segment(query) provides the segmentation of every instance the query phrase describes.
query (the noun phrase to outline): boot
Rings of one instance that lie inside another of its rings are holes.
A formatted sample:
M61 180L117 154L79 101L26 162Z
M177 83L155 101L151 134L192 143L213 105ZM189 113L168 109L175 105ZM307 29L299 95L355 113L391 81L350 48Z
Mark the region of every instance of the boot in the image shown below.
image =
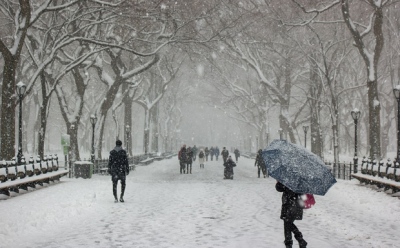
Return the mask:
M307 247L307 243L304 239L300 239L298 240L299 246L299 248L306 248Z
M300 232L295 234L295 238L298 242L299 244L299 248L305 248L307 247L307 243L303 238L302 234Z
M120 200L120 202L124 202L123 195L123 193L121 193L120 198L119 202Z
M114 202L117 203L118 201L117 194L117 190L115 189L113 189L113 193L115 200Z
M288 241L284 241L285 247L288 248L292 248L293 242L292 240Z

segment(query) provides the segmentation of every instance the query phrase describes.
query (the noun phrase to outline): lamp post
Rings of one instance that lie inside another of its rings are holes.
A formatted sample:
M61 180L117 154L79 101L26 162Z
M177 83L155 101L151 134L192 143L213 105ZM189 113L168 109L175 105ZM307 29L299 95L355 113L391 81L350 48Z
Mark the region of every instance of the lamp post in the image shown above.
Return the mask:
M283 130L284 129L280 128L278 130L280 136L280 140L284 139L283 138Z
M361 112L356 108L355 109L351 111L351 115L354 121L355 129L355 131L354 140L355 138L354 145L355 143L354 148L354 173L357 173L358 171L358 165L357 148L357 130L358 120L360 117Z
M97 116L95 115L91 115L90 120L90 121L92 125L92 142L91 159L92 163L94 163L95 155L94 139L95 127L97 120Z
M21 82L20 82L16 85L17 87L17 92L19 99L19 133L18 148L17 161L18 165L22 164L22 156L23 158L22 149L22 100L26 90L26 85Z
M126 125L126 146L128 157L130 153L129 150L130 152L129 144L130 146L129 138L130 130L130 126L128 125Z
M393 90L393 92L398 103L397 112L397 152L396 163L400 163L400 85L397 85Z
M307 147L306 144L306 140L307 132L309 128L309 126L303 126L303 130L305 134L305 149Z

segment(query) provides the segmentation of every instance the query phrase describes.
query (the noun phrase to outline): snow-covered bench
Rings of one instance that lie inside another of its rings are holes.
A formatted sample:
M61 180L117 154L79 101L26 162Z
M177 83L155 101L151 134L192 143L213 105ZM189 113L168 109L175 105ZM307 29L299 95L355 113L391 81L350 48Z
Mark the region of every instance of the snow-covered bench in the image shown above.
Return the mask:
M153 162L154 160L154 158L148 158L143 160L142 160L138 163L142 165L147 165Z
M58 180L63 176L68 174L70 172L67 170L58 170L58 163L57 159L52 159L51 161L35 162L31 159L29 163L25 165L15 165L15 162L0 162L0 194L10 195L10 191L18 193L20 189L27 190L28 187L35 188L37 184L43 186L44 183L50 184L48 183Z
M398 164L394 165L389 158L386 163L382 160L378 162L369 160L364 157L361 164L359 173L354 173L350 176L360 181L360 183L364 183L368 184L377 185L378 187L385 188L385 190L390 189L394 192L400 191L400 168L395 168Z
M363 174L361 173L354 173L353 172L352 177L358 180L362 183L374 185L378 186L379 188L383 188L386 190L391 189L393 193L398 192L400 191L400 182L395 181L387 178L383 178L375 176ZM400 172L399 170L396 174L400 177Z

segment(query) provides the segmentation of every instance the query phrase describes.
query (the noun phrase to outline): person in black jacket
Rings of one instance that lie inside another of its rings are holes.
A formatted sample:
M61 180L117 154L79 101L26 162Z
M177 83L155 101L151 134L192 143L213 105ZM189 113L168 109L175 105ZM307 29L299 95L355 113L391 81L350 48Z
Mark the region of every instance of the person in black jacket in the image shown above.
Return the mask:
M207 146L204 151L205 152L206 160L207 161L208 161L208 157L210 152Z
M180 173L181 175L183 171L183 174L185 174L187 159L187 152L185 143L181 148L178 154L179 164L180 162Z
M239 152L238 148L235 148L234 152L236 161L237 164L238 161L239 156L240 158L240 150Z
M258 178L260 178L260 171L262 171L265 179L268 176L264 160L262 157L262 149L259 149L256 157L254 166L257 166L258 168Z
M217 145L214 149L214 154L216 158L216 161L218 161L218 156L220 155L220 151Z
M191 147L188 147L186 152L187 160L187 174L189 174L189 171L191 175L192 173L192 169L193 155L194 157Z
M228 158L229 154L229 151L225 149L227 148L225 147L223 147L223 151L222 149L221 154L223 158L224 164Z
M109 175L110 173L112 177L113 189L113 193L115 200L115 202L118 202L117 192L117 188L118 180L121 180L121 193L119 201L124 202L123 198L126 185L126 175L129 175L129 165L126 151L122 148L122 143L119 139L116 142L116 147L111 151L110 152L109 158L108 169Z
M236 167L236 164L231 157L230 155L224 163L225 164L223 164L225 168L224 171L224 179L233 179L234 171L233 172L233 167Z
M286 248L292 248L293 242L292 237L292 233L294 234L295 238L299 243L299 248L304 248L307 246L307 242L303 238L302 234L299 230L294 223L295 220L302 220L303 212L303 208L299 204L298 200L301 195L294 192L285 186L281 183L277 181L276 186L276 190L279 192L283 192L282 197L282 205L281 214L280 218L284 221L284 232L285 242Z

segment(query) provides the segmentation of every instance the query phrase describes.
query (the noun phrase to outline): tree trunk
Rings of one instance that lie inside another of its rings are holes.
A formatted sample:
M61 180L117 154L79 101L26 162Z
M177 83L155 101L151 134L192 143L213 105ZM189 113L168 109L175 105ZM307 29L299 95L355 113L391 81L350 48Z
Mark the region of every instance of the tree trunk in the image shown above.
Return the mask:
M47 113L49 98L47 95L46 86L46 81L45 76L43 71L40 76L41 83L42 97L42 103L40 107L40 129L38 133L38 154L42 159L44 156L44 146L46 133L47 125Z
M4 58L3 81L2 89L1 108L1 113L0 128L1 132L0 137L1 137L0 142L1 147L0 154L0 160L11 160L15 155L15 110L16 104L15 97L15 79L16 63L12 55L7 56L3 54Z
M322 87L321 83L319 83L317 74L318 68L315 62L314 56L312 59L310 71L310 79L311 83L310 88L310 94L311 98L309 100L311 115L310 124L310 128L311 152L312 152L323 159L323 144L321 128L320 123L320 115L321 105L320 98Z
M131 101L130 97L125 97L124 102L124 111L125 135L124 134L125 140L125 144L126 142L128 156L132 154L134 149L133 150L132 127L132 99ZM123 91L129 90L127 84L124 84L122 88ZM126 128L126 127L129 127L127 131Z
M367 82L368 86L368 100L369 118L370 134L369 132L370 142L370 155L372 159L377 159L381 157L380 131L380 105L379 98L378 94L379 94L376 80Z

